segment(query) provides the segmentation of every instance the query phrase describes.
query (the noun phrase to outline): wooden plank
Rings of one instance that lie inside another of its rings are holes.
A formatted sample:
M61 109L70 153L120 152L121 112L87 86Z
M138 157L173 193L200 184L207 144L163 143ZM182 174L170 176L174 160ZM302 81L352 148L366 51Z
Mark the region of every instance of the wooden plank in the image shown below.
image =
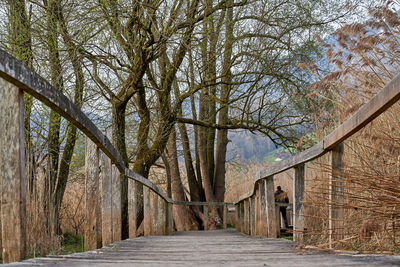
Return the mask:
M255 183L255 235L262 235L260 234L261 230L261 216L260 193L260 185L262 181L257 181L259 182Z
M112 180L113 208L112 207L113 215L113 242L121 240L121 186L121 176L118 168L114 165L112 167Z
M85 155L85 193L86 223L84 239L84 247L86 251L95 249L101 246L99 243L100 237L100 229L99 221L100 223L99 208L99 151L97 145L88 138L86 138Z
M112 190L112 163L108 156L101 152L101 182L102 186L101 195L101 202L102 228L101 226L102 232L102 245L105 246L113 242L113 225L112 210L113 202L112 195L113 197Z
M298 243L303 243L304 223L304 189L305 169L305 165L303 164L295 167L295 176L293 182L293 210L294 214L293 218L294 218L293 225L294 235L294 241L300 242Z
M128 184L128 213L129 219L128 217L129 223L129 238L135 238L137 235L137 229L136 225L137 223L136 212L137 194L136 185L136 181L131 179L129 179Z
M250 198L249 199L249 207L250 221L249 219L250 225L250 235L255 235L256 216L255 209L255 195L254 195Z
M241 231L240 226L240 206L238 202L237 204L235 204L236 217L235 228L236 230L240 232Z
M268 237L273 238L279 237L278 236L279 226L276 221L278 216L279 219L279 213L276 213L275 205L274 190L274 181L273 176L266 178L265 180L265 185L266 205L267 217L268 233Z
M369 101L365 104L354 114L338 127L334 131L324 138L324 149L328 150L332 149L361 129L370 122L389 108L400 99L400 75L398 75L393 79L382 89Z
M268 217L267 212L266 193L266 180L264 179L259 181L259 185L260 203L260 235L263 236L268 236Z
M228 212L228 208L227 205L224 205L223 208L223 228L226 229L227 227Z
M143 190L144 214L143 224L144 228L144 236L148 236L151 235L151 220L150 201L150 189L147 187L143 187Z
M248 198L243 201L244 205L244 233L249 235L250 231L250 223L249 206L249 200Z
M24 259L25 255L26 230L25 217L26 204L25 171L24 129L24 113L23 92L15 86L0 78L0 126L3 129L0 137L0 166L1 198L1 223L2 253L3 263L8 263Z
M206 205L204 205L203 208L204 224L204 230L208 230L208 206Z
M151 235L158 235L159 223L158 219L159 213L159 207L158 198L157 194L151 191L150 190L150 194L151 218Z
M165 200L158 196L159 208L159 213L158 220L159 222L158 235L166 235L167 233L167 228L166 230L167 222L167 204Z
M168 234L172 234L174 230L173 212L173 204L168 202L167 201L167 206L168 210L167 215L167 232Z
M344 216L343 201L344 203L343 184L341 174L342 174L344 165L343 164L344 144L342 143L336 147L332 150L331 155L331 173L329 179L329 203L330 201L329 210L329 240L330 244L335 240L340 240L344 238Z
M212 206L221 206L230 205L234 205L234 203L226 202L202 202L178 201L174 201L173 204L177 205L194 206L205 206L203 205Z

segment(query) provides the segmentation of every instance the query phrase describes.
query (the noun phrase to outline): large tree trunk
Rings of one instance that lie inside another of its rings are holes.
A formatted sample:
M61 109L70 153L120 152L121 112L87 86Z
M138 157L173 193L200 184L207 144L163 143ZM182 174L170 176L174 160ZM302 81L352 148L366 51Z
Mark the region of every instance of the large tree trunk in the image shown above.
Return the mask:
M174 128L170 135L167 147L167 156L170 169L171 185L172 197L174 201L186 201L184 189L181 180L179 169L178 158L176 146L176 133ZM174 205L173 209L174 215L174 219L177 231L186 231L191 230L192 224L196 221L191 212L189 212L189 208L185 206L181 205Z
M228 103L230 91L231 75L230 69L231 65L232 48L234 36L233 35L233 8L228 8L225 20L226 35L223 66L222 75L221 95L220 97L221 101L218 121L219 125L226 125L228 121ZM217 134L216 153L216 159L214 177L214 191L217 201L222 202L224 201L225 189L225 171L226 153L228 141L228 130L224 129L220 129ZM226 4L230 5L232 2L231 0Z

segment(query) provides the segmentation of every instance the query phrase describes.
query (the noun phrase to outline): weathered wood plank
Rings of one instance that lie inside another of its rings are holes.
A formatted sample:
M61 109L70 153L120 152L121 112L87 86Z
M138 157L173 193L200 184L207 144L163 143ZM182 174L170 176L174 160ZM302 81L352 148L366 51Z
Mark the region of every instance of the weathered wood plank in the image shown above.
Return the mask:
M173 213L173 204L171 203L166 202L167 204L167 210L168 208L167 215L167 234L172 234L174 230L174 226Z
M143 196L144 214L143 224L144 228L144 236L148 236L151 235L151 220L150 201L150 189L147 187L143 187Z
M342 143L336 147L332 150L331 155L331 173L329 179L329 203L330 201L329 210L329 239L330 243L335 240L340 240L344 238L344 213L343 204L344 200L343 187L342 177L341 177L343 170L343 162L344 144Z
M25 185L25 162L24 139L24 114L23 93L19 88L0 78L0 126L2 130L0 137L0 161L1 203L1 218L2 258L4 263L19 261L25 258L25 242L26 238L25 211L26 192Z
M90 140L92 139L86 138L85 155L85 195L86 219L86 223L84 239L84 246L86 251L95 249L100 247L99 240L100 235L99 214L99 151L97 145Z
M228 208L227 205L224 205L223 208L223 228L226 229L227 227L228 212Z
M158 219L159 213L159 205L158 198L157 194L151 191L150 192L150 196L151 216L150 221L151 219L151 235L158 235L159 223Z
M113 242L121 240L121 186L121 175L119 170L114 164L112 167L112 190L113 198L112 196L113 204L112 210L113 214Z
M203 205L212 206L219 206L230 205L234 205L234 203L226 202L198 202L192 201L194 202L184 201L174 201L173 204L177 205L194 206L205 206Z
M204 205L203 208L204 224L204 230L208 230L208 206L206 205Z
M102 245L104 246L109 244L113 242L113 227L112 208L113 204L112 195L113 197L112 190L112 162L105 153L101 153L101 182L102 186L101 195L101 205L102 225L101 230L102 228Z
M158 233L156 234L161 235L166 235L167 233L167 228L166 230L167 222L167 204L165 201L165 200L158 196L158 200L159 204L158 203L159 208L158 219L159 222Z
M294 234L293 232L294 241L301 243L303 243L304 223L304 192L305 166L306 165L302 164L295 167L295 176L293 182L293 210L294 214L293 219L293 226Z
M400 99L400 75L398 75L393 79L382 89L369 101L365 104L354 114L343 123L334 130L334 131L324 138L324 149L328 150L332 149L339 144L361 129L370 122L389 108Z
M266 197L266 180L264 179L259 181L259 185L260 203L260 235L263 236L268 236L268 219Z
M256 189L255 190L255 199L256 203L255 204L256 220L256 224L255 235L261 235L261 227L262 223L261 218L261 205L260 200L261 202L260 191L260 184L262 183L262 179L261 181L257 181L255 184Z
M137 229L136 225L137 223L136 212L137 194L136 185L136 181L131 179L128 182L128 206L129 226L129 238L135 238L137 235Z
M275 205L274 190L274 181L273 176L265 179L265 191L267 218L268 233L268 237L273 238L279 237L278 236L279 226L276 221L277 217L279 218L279 213L276 213Z

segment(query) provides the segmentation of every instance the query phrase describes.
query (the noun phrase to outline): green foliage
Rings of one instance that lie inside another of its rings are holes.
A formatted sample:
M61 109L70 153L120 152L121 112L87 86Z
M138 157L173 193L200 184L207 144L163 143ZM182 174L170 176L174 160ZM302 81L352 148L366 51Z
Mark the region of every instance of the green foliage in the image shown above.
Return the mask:
M83 242L83 236L78 235L68 231L67 232L63 234L62 249L61 253L59 254L67 254L79 252L83 252L84 251L82 246Z

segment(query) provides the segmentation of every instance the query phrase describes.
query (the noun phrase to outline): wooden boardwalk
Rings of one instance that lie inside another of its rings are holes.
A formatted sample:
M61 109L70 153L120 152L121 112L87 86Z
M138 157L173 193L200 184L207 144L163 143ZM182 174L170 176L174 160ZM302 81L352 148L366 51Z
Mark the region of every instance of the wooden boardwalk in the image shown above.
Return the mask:
M37 258L11 264L9 266L239 266L243 267L250 266L362 266L400 266L400 256L358 256L340 255L312 250L296 250L294 242L282 239L273 239L243 235L232 229L226 230L181 232L176 232L169 236L152 236L135 238L118 242L98 250L64 256L54 256L46 258Z

